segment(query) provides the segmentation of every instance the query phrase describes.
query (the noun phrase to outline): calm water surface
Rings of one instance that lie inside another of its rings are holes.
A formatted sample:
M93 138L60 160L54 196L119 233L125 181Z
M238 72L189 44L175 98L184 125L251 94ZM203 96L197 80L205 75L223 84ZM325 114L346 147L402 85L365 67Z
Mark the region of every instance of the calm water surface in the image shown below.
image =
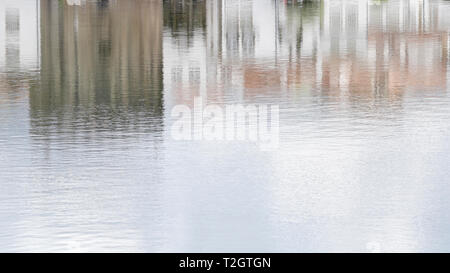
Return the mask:
M450 131L449 60L450 2L435 0L346 1L342 0L292 1L260 0L177 1L173 0L121 0L101 1L3 0L0 5L0 251L126 251L225 252L450 251L450 184ZM178 104L192 105L195 96L202 96L207 102L222 105L234 103L272 103L280 106L280 144L277 150L263 151L253 142L175 141L171 136L171 110Z

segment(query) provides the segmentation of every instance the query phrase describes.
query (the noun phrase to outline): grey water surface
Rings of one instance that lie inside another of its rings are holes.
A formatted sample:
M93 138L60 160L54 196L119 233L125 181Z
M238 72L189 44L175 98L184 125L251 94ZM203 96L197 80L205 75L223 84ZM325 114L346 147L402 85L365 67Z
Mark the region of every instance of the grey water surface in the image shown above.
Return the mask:
M450 1L428 0L317 0L305 1L249 0L139 0L67 1L39 0L5 0L0 2L0 251L25 252L131 251L144 252L406 252L450 251L450 110L449 81ZM251 141L177 141L172 134L172 111L176 105L192 106L195 97L201 97L209 104L270 104L279 106L279 146L267 152Z

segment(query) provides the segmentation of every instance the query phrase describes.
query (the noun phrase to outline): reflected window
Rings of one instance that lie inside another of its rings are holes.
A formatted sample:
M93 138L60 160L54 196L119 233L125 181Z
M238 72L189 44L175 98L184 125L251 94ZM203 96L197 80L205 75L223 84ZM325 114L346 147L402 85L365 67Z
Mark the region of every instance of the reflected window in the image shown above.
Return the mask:
M6 69L11 70L17 69L20 65L20 51L19 42L20 20L20 13L18 9L7 8L5 15L6 39L6 48L5 52L6 56Z
M20 29L20 16L19 9L7 9L6 12L5 21L6 31L9 35L10 34L18 33Z

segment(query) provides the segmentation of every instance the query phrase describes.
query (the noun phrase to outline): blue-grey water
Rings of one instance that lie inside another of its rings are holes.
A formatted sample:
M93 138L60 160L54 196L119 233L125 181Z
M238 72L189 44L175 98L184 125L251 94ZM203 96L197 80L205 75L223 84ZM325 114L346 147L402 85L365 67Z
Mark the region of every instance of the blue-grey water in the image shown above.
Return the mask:
M449 64L450 2L435 0L321 0L299 1L255 0L180 1L174 0L66 0L2 0L0 4L0 252L93 252L114 251L163 252L450 252L450 170L450 70ZM176 105L192 105L197 95L216 105L270 103L279 106L279 147L266 151L251 141L178 141L171 135L172 111Z

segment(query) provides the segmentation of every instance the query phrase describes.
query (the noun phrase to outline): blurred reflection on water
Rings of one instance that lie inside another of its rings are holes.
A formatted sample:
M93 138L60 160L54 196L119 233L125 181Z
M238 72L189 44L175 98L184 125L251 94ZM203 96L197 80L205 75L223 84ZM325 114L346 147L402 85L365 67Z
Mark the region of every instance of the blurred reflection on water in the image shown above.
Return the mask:
M450 2L435 0L391 0L387 1L327 0L298 1L252 0L185 1L169 0L54 1L4 0L0 7L0 251L193 251L450 251L450 238L446 234L450 226L448 193L450 146L449 52ZM176 104L192 105L195 96L202 96L209 103L274 103L280 106L280 148L270 152L261 152L256 144L244 142L176 142L170 137L171 111Z

